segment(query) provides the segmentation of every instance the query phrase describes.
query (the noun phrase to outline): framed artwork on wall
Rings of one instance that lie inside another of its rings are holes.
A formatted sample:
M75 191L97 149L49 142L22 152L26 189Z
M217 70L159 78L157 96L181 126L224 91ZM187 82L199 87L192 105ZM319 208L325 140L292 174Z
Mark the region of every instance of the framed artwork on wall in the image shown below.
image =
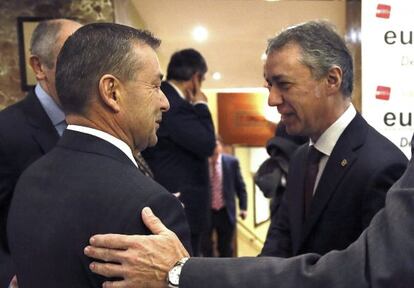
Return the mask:
M218 113L218 130L225 144L232 145L257 146L264 147L268 139L274 136L276 125L266 119L264 111L267 104L267 93L217 93Z
M30 40L33 32L38 23L42 21L47 19L51 19L51 17L17 17L17 33L18 37L19 59L20 68L21 84L21 89L24 91L30 90L36 84L36 80L35 75L31 68L29 63L30 51Z

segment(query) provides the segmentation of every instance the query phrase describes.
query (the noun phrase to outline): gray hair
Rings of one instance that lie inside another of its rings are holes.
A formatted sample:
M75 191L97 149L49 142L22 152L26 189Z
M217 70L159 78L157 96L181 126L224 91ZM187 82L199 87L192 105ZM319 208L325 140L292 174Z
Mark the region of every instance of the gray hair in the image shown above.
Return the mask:
M334 66L339 66L343 74L340 90L344 96L351 97L353 88L353 63L351 54L344 41L331 24L325 21L310 21L305 23L293 26L283 31L275 37L269 40L266 52L267 55L284 47L288 44L296 44L300 46L302 53L301 62L305 65L310 68L312 74L316 79L320 79L328 74L329 70Z
M59 36L62 25L62 19L54 19L50 20L45 20L39 23L33 32L30 43L30 50L31 54L37 56L43 64L51 70L55 65L56 57L58 56L54 54L58 52L54 49Z

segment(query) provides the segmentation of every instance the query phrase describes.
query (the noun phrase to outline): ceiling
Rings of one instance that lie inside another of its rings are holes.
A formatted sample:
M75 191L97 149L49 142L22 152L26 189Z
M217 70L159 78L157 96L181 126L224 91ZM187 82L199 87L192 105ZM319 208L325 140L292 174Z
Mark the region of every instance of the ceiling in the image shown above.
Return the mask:
M177 50L191 47L200 51L206 59L209 69L203 88L210 88L219 89L224 88L259 87L263 86L263 62L260 58L266 47L266 41L283 28L298 23L313 19L326 19L332 22L337 26L339 31L343 32L345 25L345 0L305 1L296 1L290 0L278 1L250 0L115 0L115 14L116 22L150 30L163 41L159 51L159 55L162 67L165 72L170 56ZM192 39L192 29L197 25L201 25L208 29L209 35L207 41L200 43ZM219 80L214 80L211 76L213 72L220 72L223 77Z

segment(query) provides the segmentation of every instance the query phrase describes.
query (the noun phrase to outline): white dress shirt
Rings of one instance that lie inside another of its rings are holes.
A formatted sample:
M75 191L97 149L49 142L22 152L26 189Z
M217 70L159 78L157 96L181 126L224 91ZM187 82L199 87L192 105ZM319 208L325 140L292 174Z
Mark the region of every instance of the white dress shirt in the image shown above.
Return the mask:
M321 159L319 163L319 168L317 176L315 181L314 192L315 192L322 174L326 166L328 160L340 136L356 115L356 111L354 107L351 103L345 112L320 136L318 140L314 144L311 140L309 145L313 145L316 149L324 154Z
M47 94L41 86L40 84L37 84L35 88L35 94L39 101L58 133L61 137L67 125L65 119L65 115L63 111L62 110L52 98L51 96Z
M92 128L84 126L76 125L68 125L67 129L70 130L79 132L91 135L97 137L106 141L110 143L116 147L124 153L133 163L137 168L138 166L133 156L133 154L129 146L123 141L113 136L108 133Z

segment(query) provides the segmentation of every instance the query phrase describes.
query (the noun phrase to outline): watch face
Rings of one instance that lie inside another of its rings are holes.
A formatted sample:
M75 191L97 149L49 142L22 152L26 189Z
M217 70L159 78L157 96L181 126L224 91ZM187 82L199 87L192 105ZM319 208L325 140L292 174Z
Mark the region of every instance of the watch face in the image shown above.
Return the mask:
M179 278L181 270L181 266L176 266L171 269L168 275L168 279L169 283L177 287L178 287L179 282Z

